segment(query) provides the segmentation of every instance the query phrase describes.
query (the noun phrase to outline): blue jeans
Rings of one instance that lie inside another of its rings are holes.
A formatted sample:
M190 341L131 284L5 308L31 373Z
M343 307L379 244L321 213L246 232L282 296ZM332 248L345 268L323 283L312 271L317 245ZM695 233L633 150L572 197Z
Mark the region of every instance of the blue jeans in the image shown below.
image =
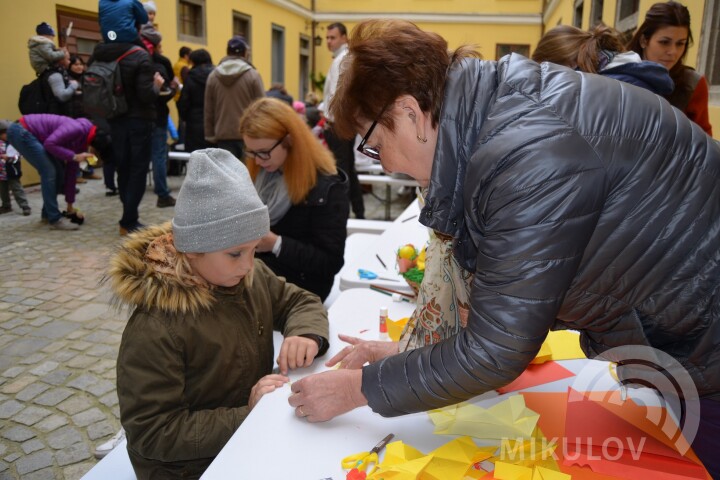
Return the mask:
M113 151L113 158L116 165L119 194L123 207L123 213L119 223L123 228L134 229L139 225L139 205L144 195L146 184L146 178L151 160L151 149L153 125L151 121L134 118L121 118L110 120Z
M152 162L154 189L155 194L159 197L167 197L171 193L167 185L167 157L168 153L167 136L167 127L154 126L152 136Z
M55 163L46 152L41 142L31 133L18 123L14 123L9 126L7 132L8 142L13 145L18 152L37 170L40 176L41 184L41 192L43 200L42 215L52 224L57 222L63 217L58 207L57 196L57 172Z

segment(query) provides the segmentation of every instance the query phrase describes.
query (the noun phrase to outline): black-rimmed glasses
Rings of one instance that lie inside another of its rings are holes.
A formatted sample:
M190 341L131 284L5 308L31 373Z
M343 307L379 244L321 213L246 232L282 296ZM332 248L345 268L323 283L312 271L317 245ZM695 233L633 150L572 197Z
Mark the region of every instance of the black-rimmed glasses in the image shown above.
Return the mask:
M375 128L379 120L387 108L386 105L381 111L377 118L373 122L365 135L358 146L357 151L367 156L376 160L380 161L380 152L378 148L370 146L365 146L368 140Z
M285 137L280 138L273 146L266 150L261 150L255 151L249 150L245 150L245 156L253 158L258 158L264 161L270 160L272 151L281 144Z

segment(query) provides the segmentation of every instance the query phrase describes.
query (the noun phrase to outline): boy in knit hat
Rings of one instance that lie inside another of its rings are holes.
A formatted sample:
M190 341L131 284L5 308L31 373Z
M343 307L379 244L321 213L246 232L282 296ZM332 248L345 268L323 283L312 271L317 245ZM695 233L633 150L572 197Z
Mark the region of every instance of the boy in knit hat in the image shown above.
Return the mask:
M328 317L318 297L274 275L254 254L255 247L269 230L269 213L257 194L245 165L223 149L208 149L192 152L187 175L178 195L174 219L168 224L143 229L129 236L118 254L111 261L108 277L118 300L134 308L122 337L117 363L117 390L122 424L127 434L129 456L138 478L199 478L263 395L288 382L287 370L307 366L327 349ZM273 330L279 330L285 337L277 359L280 374L273 374Z
M43 22L36 26L36 35L31 37L28 41L29 56L31 65L37 75L41 74L50 66L65 58L66 50L56 47L54 42L55 32L52 27L47 22Z

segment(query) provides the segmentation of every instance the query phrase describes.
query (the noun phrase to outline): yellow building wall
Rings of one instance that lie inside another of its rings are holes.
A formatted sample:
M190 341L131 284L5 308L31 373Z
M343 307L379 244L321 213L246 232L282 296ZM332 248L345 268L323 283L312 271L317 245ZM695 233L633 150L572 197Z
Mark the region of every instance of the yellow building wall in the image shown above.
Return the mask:
M542 0L456 0L452 1L442 0L364 0L360 1L340 0L315 0L317 12L339 13L346 12L388 13L393 12L408 12L417 13L422 12L441 13L486 14L509 14L529 13L538 14L542 8Z

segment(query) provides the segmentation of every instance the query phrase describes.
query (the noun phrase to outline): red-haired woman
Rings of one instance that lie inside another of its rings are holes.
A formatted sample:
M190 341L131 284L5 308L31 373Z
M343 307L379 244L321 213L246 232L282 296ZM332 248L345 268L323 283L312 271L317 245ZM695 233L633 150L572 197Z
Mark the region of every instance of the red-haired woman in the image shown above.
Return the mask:
M261 98L246 109L241 120L240 132L245 143L246 162L261 199L269 207L271 230L261 241L257 248L258 256L277 274L325 299L331 290L335 275L342 268L349 208L347 197L347 173L337 169L332 154L317 141L306 124L287 103L271 98Z

